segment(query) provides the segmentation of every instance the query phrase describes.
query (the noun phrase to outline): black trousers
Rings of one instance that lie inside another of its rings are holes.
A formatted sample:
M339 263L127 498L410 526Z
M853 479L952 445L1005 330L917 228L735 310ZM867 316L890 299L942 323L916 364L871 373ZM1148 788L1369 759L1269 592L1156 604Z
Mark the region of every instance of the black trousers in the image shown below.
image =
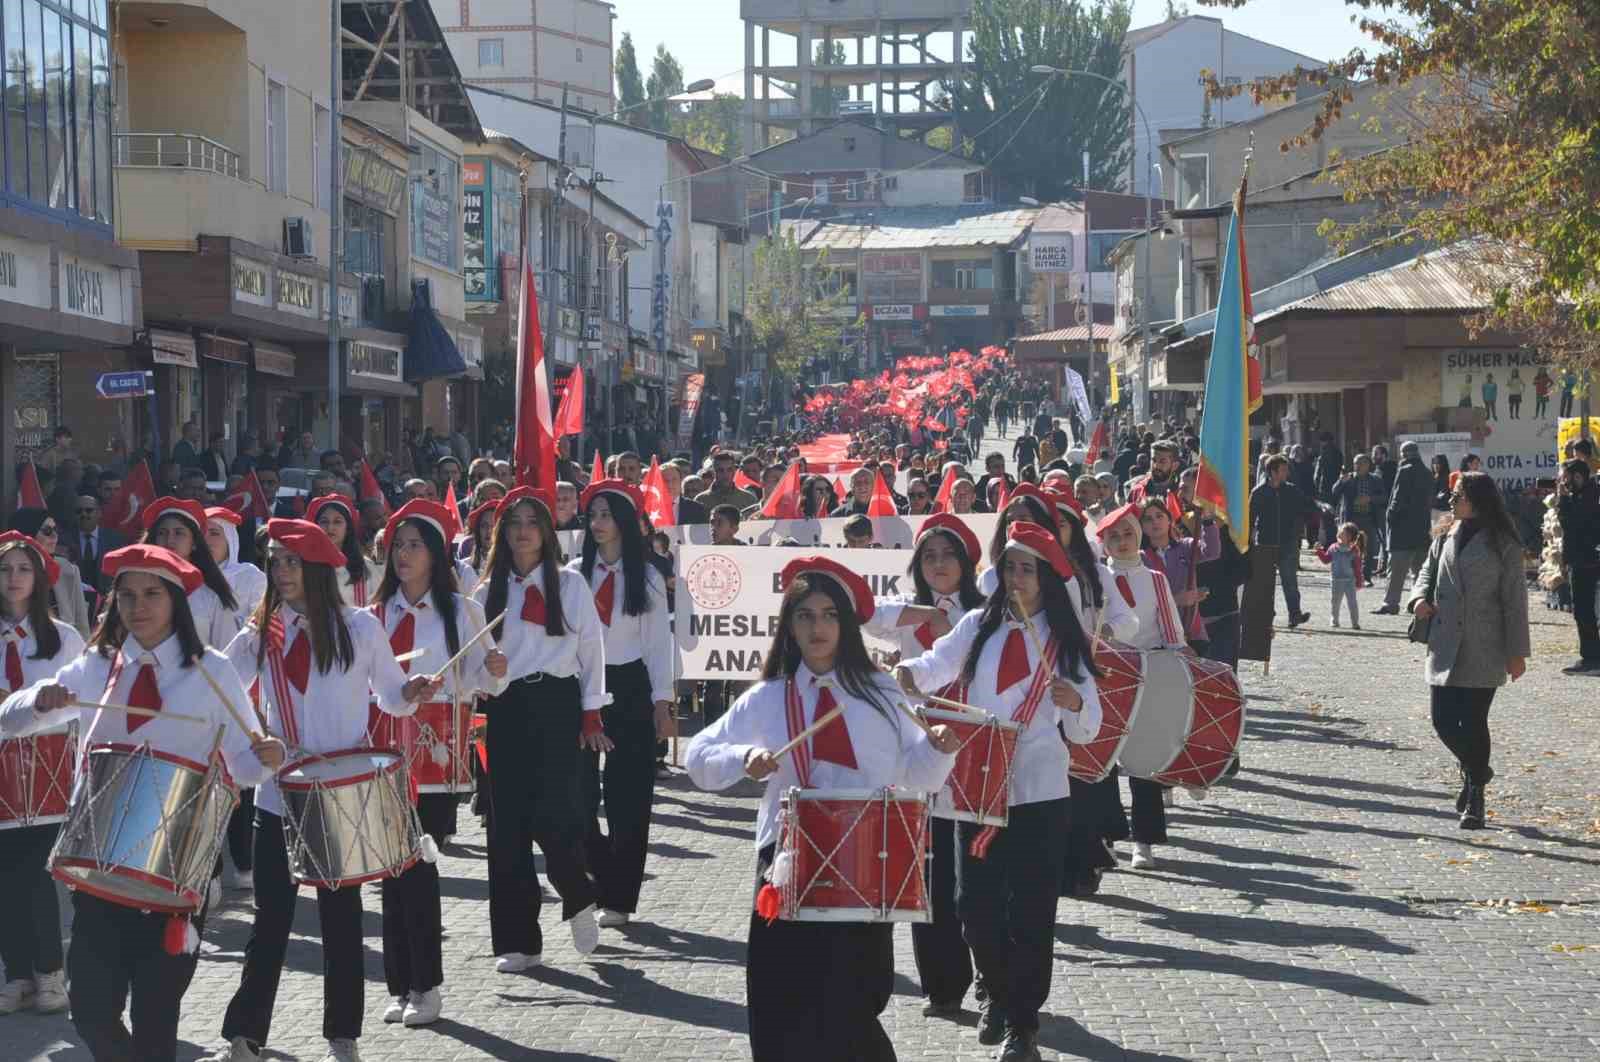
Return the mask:
M752 911L748 937L746 975L748 1024L753 1062L896 1062L895 1048L878 1020L893 992L893 923L798 922L776 921L770 923ZM772 848L761 853L760 866L771 864Z
M644 875L656 774L656 738L649 676L642 660L606 668L606 687L614 702L601 710L605 731L616 747L605 755L603 768L600 753L583 752L584 785L587 816L586 853L589 870L595 881L595 903L608 910L631 914L636 912ZM602 801L606 811L606 829L603 833L598 819Z
M227 828L227 845L229 855L236 869L242 872L251 872L253 867L254 823L254 806L255 788L240 789L238 804L231 816Z
M421 860L400 876L381 880L381 899L384 971L389 996L396 997L433 990L443 982L442 949L442 906L438 868ZM457 799L456 794L419 793L417 808L423 831L442 844L446 828L453 828Z
M1597 624L1596 593L1600 583L1600 567L1595 566L1579 567L1573 565L1570 569L1574 620L1578 630L1581 659L1590 664L1600 664L1600 624Z
M291 879L281 817L258 808L256 813L254 859L256 913L239 987L227 1007L222 1030L224 1040L240 1035L259 1046L267 1043L299 887ZM360 1038L364 1006L364 982L362 942L362 905L359 886L336 890L316 889L323 955L324 1035L327 1040Z
M960 851L957 904L967 941L988 995L989 1005L1016 1030L1032 1033L1039 1029L1038 1011L1048 996L1051 981L1055 918L1065 850L1070 826L1068 798L1011 806L1008 825L997 833L984 859L971 855L970 844L983 828L973 823L958 823L956 840Z
M1488 721L1489 710L1496 691L1495 687L1430 686L1432 723L1442 743L1456 756L1472 784L1485 784L1490 763L1491 743Z
M38 973L53 973L62 969L61 919L56 887L46 868L48 857L59 831L59 823L0 831L0 959L4 964L6 980L31 979Z
M1154 781L1128 776L1132 809L1132 838L1135 843L1157 844L1166 843L1168 839L1163 801L1163 793L1167 787Z
M927 876L932 922L911 924L913 953L923 993L931 1002L944 1004L961 1002L974 979L971 953L963 936L961 921L956 908L957 861L955 847L956 821L937 817L932 819L932 852L928 864Z
M578 743L582 720L580 688L576 677L521 679L487 703L487 743L492 810L489 823L488 852L491 939L494 955L542 953L542 935L539 925L542 898L531 847L537 842L545 857L546 870L563 903L563 921L595 902L593 887L585 871L584 832L579 793L583 755Z
M181 999L193 979L198 954L169 955L162 945L168 915L144 913L77 892L72 895L74 912L68 967L70 979L69 996L72 1022L96 1062L172 1062L176 1058ZM130 1014L132 1032L122 1021L125 1008Z
M1073 896L1082 891L1093 892L1105 870L1116 869L1116 863L1104 842L1127 837L1127 827L1120 803L1120 791L1113 775L1095 784L1069 776L1070 808L1070 826L1064 854L1060 895Z
M1237 671L1240 644L1241 626L1241 613L1234 613L1226 616L1208 618L1206 627L1208 636L1202 656L1207 659L1226 663Z

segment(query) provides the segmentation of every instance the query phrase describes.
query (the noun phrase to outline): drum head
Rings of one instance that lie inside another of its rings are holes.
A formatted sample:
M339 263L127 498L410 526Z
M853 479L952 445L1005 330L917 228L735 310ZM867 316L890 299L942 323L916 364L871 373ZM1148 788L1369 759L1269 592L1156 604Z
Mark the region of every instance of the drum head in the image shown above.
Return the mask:
M361 749L326 754L299 761L286 767L279 777L280 785L292 787L306 787L314 784L329 785L344 785L366 780L379 774L399 769L400 757L397 753L385 750Z

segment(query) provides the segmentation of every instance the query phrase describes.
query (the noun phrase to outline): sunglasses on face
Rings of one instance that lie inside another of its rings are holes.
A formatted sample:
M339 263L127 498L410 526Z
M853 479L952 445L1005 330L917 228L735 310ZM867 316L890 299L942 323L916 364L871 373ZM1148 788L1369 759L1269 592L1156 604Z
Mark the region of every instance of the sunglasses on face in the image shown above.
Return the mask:
M58 533L57 526L54 524L40 526L38 533L41 536L55 537Z

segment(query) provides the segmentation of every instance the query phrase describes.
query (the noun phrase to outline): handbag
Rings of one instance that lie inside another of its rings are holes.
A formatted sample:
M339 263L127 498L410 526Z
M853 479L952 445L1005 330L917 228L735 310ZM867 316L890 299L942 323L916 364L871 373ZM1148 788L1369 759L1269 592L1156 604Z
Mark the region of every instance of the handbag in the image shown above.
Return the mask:
M1432 606L1436 584L1439 564L1445 535L1435 539L1430 549L1427 563L1429 592L1423 599ZM1434 614L1425 618L1417 615L1413 612L1407 632L1408 640L1414 643L1428 645Z

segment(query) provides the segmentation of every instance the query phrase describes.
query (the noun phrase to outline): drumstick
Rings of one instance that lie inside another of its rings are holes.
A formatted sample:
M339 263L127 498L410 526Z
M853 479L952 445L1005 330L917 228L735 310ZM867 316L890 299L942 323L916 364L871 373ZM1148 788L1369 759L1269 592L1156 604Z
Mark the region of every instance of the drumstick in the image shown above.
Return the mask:
M940 705L962 714L979 718L986 718L991 714L966 704L934 695L922 694L921 698L929 702Z
M1044 647L1039 638L1024 610L1019 592L1014 591L1012 595L1012 601L1016 608L1018 616L1024 629L1026 630L1035 650L1039 657L1041 664L1044 663Z
M419 658L428 652L427 648L423 647L396 656L394 660L398 663L406 663Z
M896 699L896 704L931 738L933 735L933 727L926 720L909 706L905 701Z
M497 616L491 620L474 636L461 646L460 650L452 657L436 672L430 677L430 681L438 681L442 680L446 671L463 658L469 649L480 640L495 629L500 623L504 621L508 613L503 611Z
M251 739L252 743L261 742L262 736L253 729L201 662L197 659L194 664L196 668L202 675L237 724Z
M770 754L774 760L778 760L825 727L844 711L844 704L840 703L826 713L819 719L784 745Z
M116 703L106 703L78 700L69 702L72 706L104 710L151 718L170 719L189 723L206 724L210 721L202 717L170 711L155 710Z

